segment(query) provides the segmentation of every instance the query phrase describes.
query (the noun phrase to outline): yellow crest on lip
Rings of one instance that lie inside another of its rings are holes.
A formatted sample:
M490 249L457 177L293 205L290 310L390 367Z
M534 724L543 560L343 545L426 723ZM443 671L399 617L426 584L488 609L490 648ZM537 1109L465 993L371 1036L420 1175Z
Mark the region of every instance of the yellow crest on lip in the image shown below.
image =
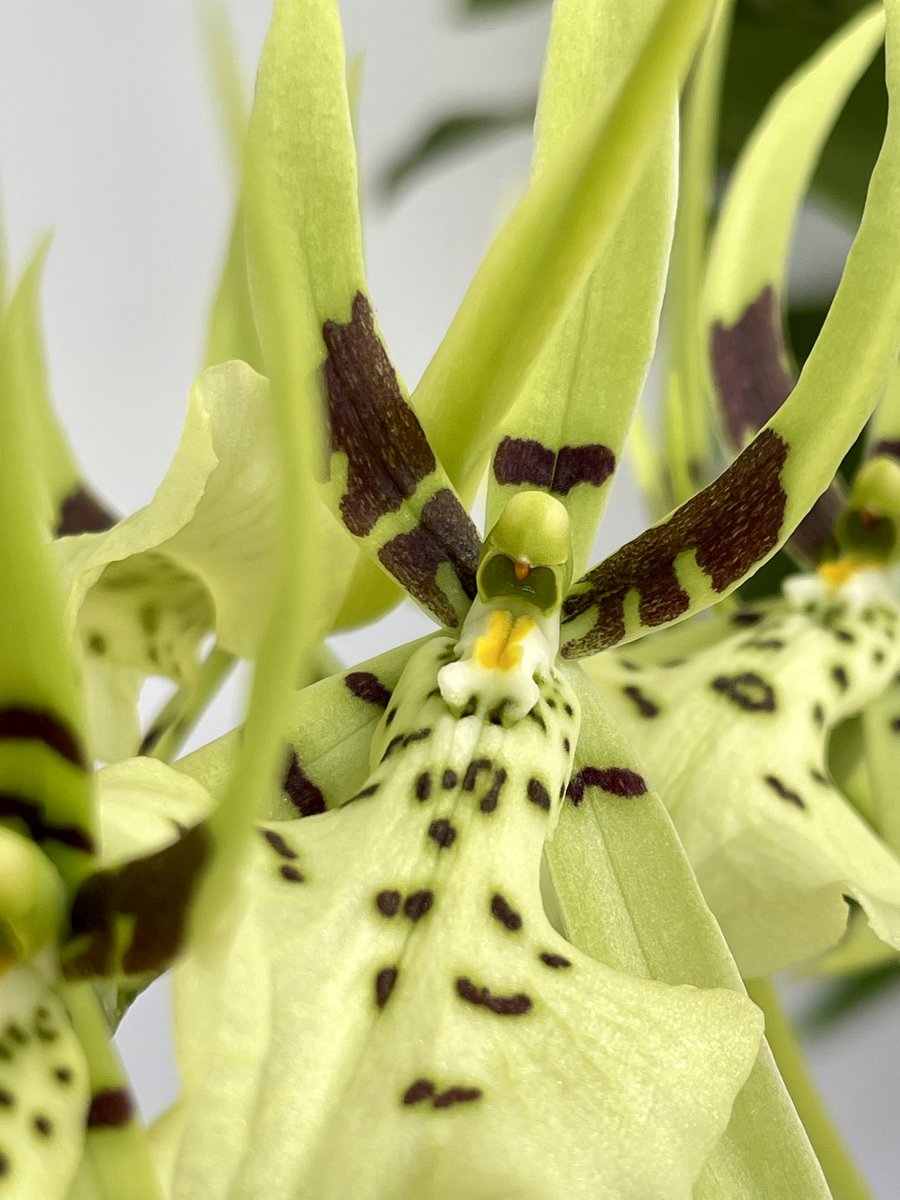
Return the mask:
M478 638L475 647L475 656L479 664L486 669L496 669L507 671L519 664L521 658L521 642L536 625L531 617L521 616L514 620L511 613L505 610L496 610L491 613L488 633Z
M877 565L870 560L854 555L847 555L842 558L822 563L818 568L818 574L825 584L832 589L836 590L846 583L855 574L861 570L872 569Z

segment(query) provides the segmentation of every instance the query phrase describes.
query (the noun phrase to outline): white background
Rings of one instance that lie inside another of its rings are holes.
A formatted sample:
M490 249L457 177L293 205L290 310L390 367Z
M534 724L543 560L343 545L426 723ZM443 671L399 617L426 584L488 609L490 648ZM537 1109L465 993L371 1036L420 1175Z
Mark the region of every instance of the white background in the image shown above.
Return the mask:
M13 263L19 269L44 229L57 230L46 276L46 321L55 397L88 477L119 511L129 511L149 500L175 447L191 379L200 365L208 310L230 217L232 183L207 84L198 5L185 0L141 4L119 0L29 0L28 4L6 1L0 8L0 173ZM382 326L406 380L413 385L437 344L485 247L527 175L528 137L506 135L427 177L384 208L370 186L377 171L426 119L455 105L528 96L539 73L548 9L539 2L511 20L459 23L450 0L349 0L343 5L349 54L365 53L360 129L370 283ZM898 997L876 1001L811 1046L816 1072L880 1198L900 1197ZM122 1044L148 1116L160 1111L177 1087L167 1043L163 996L158 989L139 1003L123 1027ZM834 278L846 247L846 234L815 218L802 230L797 287L814 289L816 280ZM607 552L644 526L638 501L627 474L618 484L597 550ZM234 0L232 5L248 86L269 15L269 0ZM338 651L350 662L411 636L421 617L405 609L375 632L343 638ZM231 699L216 716L228 722Z

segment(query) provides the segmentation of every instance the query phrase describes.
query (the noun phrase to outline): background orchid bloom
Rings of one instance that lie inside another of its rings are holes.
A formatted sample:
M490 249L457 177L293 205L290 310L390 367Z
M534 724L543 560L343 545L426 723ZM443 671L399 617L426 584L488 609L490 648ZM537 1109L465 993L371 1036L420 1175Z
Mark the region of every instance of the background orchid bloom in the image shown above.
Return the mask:
M890 123L862 225L827 327L790 397L716 482L595 568L583 568L651 353L673 223L676 92L711 7L700 2L595 8L573 0L555 8L532 187L489 253L450 331L410 402L381 342L363 272L342 40L336 10L320 0L279 0L260 69L245 169L245 238L262 376L231 361L202 376L180 458L148 512L78 545L72 589L84 644L136 646L141 672L183 635L195 655L201 628L229 629L229 605L250 610L253 630L231 623L258 661L244 733L172 769L140 759L115 765L100 777L101 837L67 885L58 972L74 993L92 979L116 1008L180 951L186 920L192 937L178 972L184 1096L156 1132L160 1160L172 1195L341 1194L446 1196L468 1194L723 1196L827 1195L827 1189L760 1038L759 1021L662 808L597 691L571 661L687 617L734 590L790 536L862 426L896 358L900 287L894 277L897 132ZM448 631L298 693L295 684L333 620L336 593L319 585L331 564L315 484L323 408L328 452L326 500L374 566L355 560L340 529L330 526L359 591L386 572ZM115 1138L130 1139L111 1172L99 1164L80 1194L107 1194L139 1167L144 1147L121 1092ZM489 460L488 535L483 544L464 507ZM263 497L241 538L227 520L238 482ZM274 468L270 491L246 459L257 435ZM87 599L109 571L127 601ZM105 1039L84 1033L89 1062L101 1062ZM815 445L804 433L824 408L830 421ZM889 52L900 15L887 5ZM19 809L9 819L42 843ZM538 890L546 842L546 900Z

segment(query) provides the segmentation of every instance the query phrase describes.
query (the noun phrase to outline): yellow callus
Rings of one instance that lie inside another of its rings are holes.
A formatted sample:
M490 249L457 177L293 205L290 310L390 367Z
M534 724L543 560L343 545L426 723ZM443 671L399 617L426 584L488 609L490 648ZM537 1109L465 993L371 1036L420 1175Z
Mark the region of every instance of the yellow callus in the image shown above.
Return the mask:
M491 613L488 632L477 639L475 646L475 658L483 668L507 671L518 665L522 655L521 643L534 627L535 623L531 617L521 616L514 619L511 613L505 610L496 610Z
M851 577L859 571L872 569L878 565L870 560L856 555L847 555L842 558L822 563L818 568L818 573L823 582L832 590L836 590L846 584Z

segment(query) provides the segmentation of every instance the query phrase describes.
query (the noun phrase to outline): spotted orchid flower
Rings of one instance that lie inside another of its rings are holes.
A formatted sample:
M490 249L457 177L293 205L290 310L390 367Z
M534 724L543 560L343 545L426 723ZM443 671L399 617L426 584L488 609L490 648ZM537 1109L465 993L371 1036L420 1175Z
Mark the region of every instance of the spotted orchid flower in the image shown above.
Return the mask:
M893 567L895 559L896 465L890 458L896 419L896 383L892 377L875 419L867 460L848 495L838 480L832 480L787 546L797 563L815 568L788 578L783 599L740 609L696 629L685 659L685 632L646 647L650 654L601 656L587 666L615 713L635 739L650 777L657 783L705 894L746 978L763 977L833 946L846 928L849 899L865 914L886 955L898 947L900 879L896 840L881 841L842 793L845 771L828 751L834 728L862 710L879 771L879 811L892 810L887 768L900 648L897 644L898 596ZM780 313L790 232L819 150L846 96L881 43L882 15L879 8L865 13L828 44L776 99L738 166L710 251L705 302L711 372L724 446L734 455L780 405L796 381L784 344ZM778 194L777 206L761 199Z
M65 987L112 984L126 995L177 953L188 912L193 936L176 975L183 1096L154 1132L158 1159L170 1195L460 1196L825 1196L829 1193L760 1037L759 1021L660 803L597 690L574 661L690 615L733 590L786 540L863 424L896 354L900 287L887 264L898 234L889 219L900 150L892 124L831 322L791 396L717 482L596 568L583 570L651 352L672 231L676 92L711 6L698 0L642 5L557 3L544 83L533 186L490 252L428 373L409 399L379 336L363 275L355 169L338 13L326 0L278 0L258 79L243 200L252 297L263 377L235 362L204 375L196 427L210 440L217 405L224 437L193 493L188 446L178 488L154 502L173 524L87 543L82 600L112 564L148 554L138 579L119 579L121 593L154 579L160 553L203 584L217 611L235 599L204 548L215 521L208 494L233 507L229 439L257 398L277 480L265 579L239 580L254 592L256 674L245 729L169 768L140 758L101 772L102 854L69 886L59 971ZM297 674L330 619L318 591L329 562L313 488L320 407L326 415L329 505L361 549L352 587L365 593L385 572L443 626L442 633L296 692ZM489 459L488 535L481 540L464 507ZM135 609L141 650L166 648ZM830 423L816 446L803 433L823 406ZM99 635L115 619L113 602L93 613ZM900 10L887 4L889 49L895 46ZM853 369L835 361L836 344L852 347Z

